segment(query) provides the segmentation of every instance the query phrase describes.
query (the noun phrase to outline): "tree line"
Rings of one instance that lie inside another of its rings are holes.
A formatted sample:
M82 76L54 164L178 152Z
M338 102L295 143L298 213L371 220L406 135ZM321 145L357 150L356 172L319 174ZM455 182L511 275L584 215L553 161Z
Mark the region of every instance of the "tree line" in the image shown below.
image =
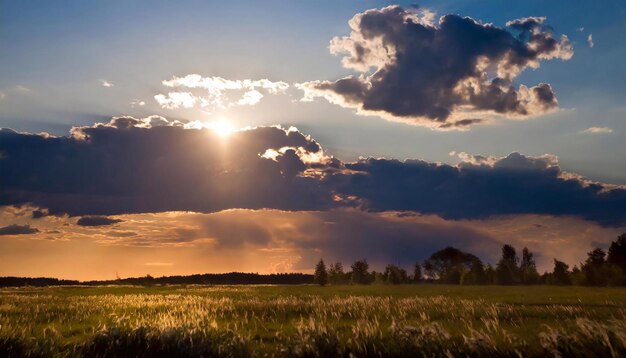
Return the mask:
M447 247L434 253L427 259L422 262L415 262L412 273L394 264L388 264L382 272L370 271L368 262L364 259L355 261L350 267L350 271L345 271L341 262L332 263L328 268L322 258L316 265L313 280L317 285L366 284L378 283L393 284L401 284L427 282L450 284L483 285L493 284L500 285L529 285L538 284L604 286L626 286L626 232L611 243L607 252L600 248L588 252L586 260L570 269L569 265L554 258L554 266L552 271L539 274L536 265L534 255L528 248L524 247L520 259L515 248L507 244L502 247L501 257L495 266L485 264L476 256L453 247Z
M141 277L120 278L113 280L97 280L89 281L61 280L54 278L5 277L0 277L0 287L40 286L79 285L95 286L102 285L136 285L143 286L185 284L212 285L235 285L258 284L309 284L313 282L313 275L300 273L260 274L256 273L230 272L232 273L210 274L198 274L182 276L173 276L153 277L149 275Z

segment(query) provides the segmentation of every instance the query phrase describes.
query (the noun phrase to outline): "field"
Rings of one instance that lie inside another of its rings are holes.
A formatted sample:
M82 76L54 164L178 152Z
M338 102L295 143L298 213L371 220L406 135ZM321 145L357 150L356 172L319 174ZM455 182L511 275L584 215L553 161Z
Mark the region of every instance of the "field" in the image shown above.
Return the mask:
M626 289L540 286L525 287L417 285L399 286L255 286L73 287L0 289L0 356L247 356L503 356L626 356Z

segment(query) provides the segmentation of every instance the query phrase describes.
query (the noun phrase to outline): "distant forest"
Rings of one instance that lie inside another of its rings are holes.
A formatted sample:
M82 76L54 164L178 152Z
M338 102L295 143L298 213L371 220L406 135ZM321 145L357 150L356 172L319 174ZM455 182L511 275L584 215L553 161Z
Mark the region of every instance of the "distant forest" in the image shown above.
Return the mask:
M485 264L476 256L453 247L447 247L434 253L423 262L416 262L411 273L398 266L390 264L381 272L369 271L369 265L365 259L354 262L351 266L351 271L345 272L341 262L333 263L328 268L322 259L315 267L314 282L319 285L334 284L371 284L376 283L385 284L432 283L478 285L529 285L540 284L563 285L612 286L626 286L626 232L610 244L608 253L600 248L588 252L586 260L570 269L569 265L554 258L554 267L552 272L538 273L533 252L523 247L521 259L512 245L503 245L500 259L495 266Z
M101 285L139 285L146 286L176 284L222 285L271 284L317 284L321 285L366 284L407 284L430 283L473 285L531 285L538 284L561 285L626 286L626 232L611 243L607 252L600 248L588 252L586 260L570 269L569 265L554 258L553 271L540 274L537 269L533 253L524 247L520 259L515 248L510 245L503 245L500 259L495 266L485 264L476 256L453 247L447 247L434 253L427 259L422 262L416 262L411 272L392 264L386 266L384 272L370 271L369 265L366 259L356 261L350 267L350 271L345 271L341 262L332 263L328 268L322 259L317 263L314 275L299 273L265 274L236 272L219 274L198 274L186 276L165 276L156 278L149 276L100 281L61 280L53 278L0 277L0 287L80 285L94 286Z
M137 285L146 286L176 284L222 285L270 284L308 284L313 283L313 275L309 274L295 273L265 274L233 272L232 273L212 274L197 274L185 276L165 276L156 278L149 275L142 277L126 278L113 280L91 281L61 280L54 278L33 278L11 277L0 277L0 287L35 286L85 285L89 286L108 285Z

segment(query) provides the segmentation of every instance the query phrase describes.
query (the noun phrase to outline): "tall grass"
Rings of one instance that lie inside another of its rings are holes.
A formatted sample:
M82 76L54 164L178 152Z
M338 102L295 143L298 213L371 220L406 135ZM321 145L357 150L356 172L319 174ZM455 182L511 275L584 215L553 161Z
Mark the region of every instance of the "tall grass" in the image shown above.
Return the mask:
M0 293L0 356L87 356L91 357L122 356L169 357L182 356L222 356L241 357L266 355L304 357L395 356L399 357L432 356L496 356L615 357L626 356L626 312L620 303L605 301L592 304L560 303L529 304L507 303L483 299L445 296L407 297L363 295L315 294L310 291L298 294L266 288L262 291L253 287L173 288L162 292L153 292L149 289L132 293L116 293L92 291L88 294L64 294L62 290L13 290Z

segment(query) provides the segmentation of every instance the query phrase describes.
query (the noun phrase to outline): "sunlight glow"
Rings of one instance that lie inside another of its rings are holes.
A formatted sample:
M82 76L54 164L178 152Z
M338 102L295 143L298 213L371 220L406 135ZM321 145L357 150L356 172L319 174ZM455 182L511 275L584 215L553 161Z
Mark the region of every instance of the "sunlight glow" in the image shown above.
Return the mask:
M221 137L226 137L230 135L235 130L233 126L229 121L224 119L220 119L220 120L209 124L208 127Z
M195 121L190 122L185 124L184 128L205 129L209 129L221 137L227 137L231 134L237 130L230 121L226 118L218 118L220 119L211 122Z

